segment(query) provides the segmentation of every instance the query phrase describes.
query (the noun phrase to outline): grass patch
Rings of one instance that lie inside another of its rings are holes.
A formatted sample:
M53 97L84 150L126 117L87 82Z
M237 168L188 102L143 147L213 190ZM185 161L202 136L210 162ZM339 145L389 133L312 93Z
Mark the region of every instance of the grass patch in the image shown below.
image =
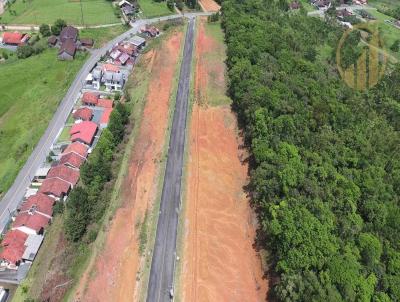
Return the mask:
M71 128L72 127L67 126L63 128L58 139L58 142L69 142L70 140L70 136L69 132Z
M205 33L214 40L216 46L211 51L206 53L202 58L203 61L206 66L219 66L224 69L222 71L225 75L225 65L224 63L226 59L226 46L224 43L224 35L219 22L212 23L206 22L204 23L205 29ZM206 92L207 96L207 103L214 106L223 105L227 105L231 104L231 100L226 94L227 87L225 81L221 81L220 74L211 69L208 75L209 79ZM195 68L195 65L192 67Z
M175 13L168 9L166 2L162 1L163 2L158 2L151 0L138 0L143 16L143 17L150 18L163 16L172 14Z
M369 0L368 3L371 6L375 7L379 9L393 9L399 6L400 6L400 0Z
M381 13L374 9L372 9L366 10L378 20L374 21L374 23L378 26L380 33L384 42L385 47L385 51L396 58L398 60L400 60L400 53L398 52L392 52L390 49L391 45L397 40L400 39L400 29L396 28L396 27L389 23L385 22L387 20L393 21L395 19L391 17L382 13Z
M52 24L58 18L64 19L68 24L83 25L110 24L121 21L115 16L113 7L110 1L102 0L84 0L80 1L60 0L18 0L13 4L11 5L10 9L6 10L2 16L2 22L7 24L43 24L41 23ZM83 19L83 24L82 22L81 5L82 3ZM10 13L15 11L15 15Z
M309 0L300 0L301 6L308 12L314 11L316 10L315 6L311 5Z
M100 48L106 44L109 41L118 36L126 31L131 27L123 25L122 25L118 25L116 26L101 28L84 29L80 30L79 36L82 38L89 38L93 39L95 42L94 48Z
M45 130L57 107L86 59L86 55L79 53L73 62L57 61L57 50L49 49L41 54L26 59L7 62L0 64L0 197L12 184L18 172L29 156Z

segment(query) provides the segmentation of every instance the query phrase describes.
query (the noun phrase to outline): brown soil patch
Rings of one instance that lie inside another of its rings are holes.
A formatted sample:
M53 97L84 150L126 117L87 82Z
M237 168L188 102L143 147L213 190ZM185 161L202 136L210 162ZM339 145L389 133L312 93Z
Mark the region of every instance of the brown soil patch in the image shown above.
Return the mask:
M253 248L257 220L250 207L249 202L243 188L248 182L247 174L248 168L242 161L246 156L239 148L241 142L238 136L236 118L228 106L208 107L212 97L221 97L221 90L209 92L213 77L225 84L223 58L219 63L211 64L206 61L212 51L221 47L221 43L206 34L203 22L200 22L196 45L196 74L195 87L197 99L204 106L194 105L190 127L187 187L187 201L184 231L184 252L181 281L182 301L204 302L213 301L265 301L268 285L263 276L263 271L259 254Z
M221 6L214 1L212 0L199 0L199 2L204 11L209 12L216 12L220 10L221 8Z
M139 246L138 239L140 228L134 227L138 222L143 221L144 214L151 209L158 191L157 187L160 170L160 162L165 140L165 135L168 123L169 100L173 85L173 78L179 56L183 36L180 32L174 34L163 43L162 51L153 51L148 53L145 59L152 63L150 85L139 134L134 146L130 161L129 173L126 177L122 189L123 206L118 209L107 234L105 248L96 259L94 264L95 270L94 276L88 277L90 270L86 273L86 277L82 281L76 296L82 301L88 302L93 301L133 301L138 300L137 275L141 268L141 257L138 250Z

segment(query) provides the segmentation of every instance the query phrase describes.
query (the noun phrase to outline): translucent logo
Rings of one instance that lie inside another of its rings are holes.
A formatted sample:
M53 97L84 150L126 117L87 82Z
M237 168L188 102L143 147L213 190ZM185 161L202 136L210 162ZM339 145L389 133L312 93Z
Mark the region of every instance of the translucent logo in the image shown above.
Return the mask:
M384 73L387 61L387 55L384 49L384 44L378 29L373 23L362 23L356 25L352 28L345 31L339 42L336 52L336 60L338 69L341 76L349 87L362 91L366 90L376 85Z

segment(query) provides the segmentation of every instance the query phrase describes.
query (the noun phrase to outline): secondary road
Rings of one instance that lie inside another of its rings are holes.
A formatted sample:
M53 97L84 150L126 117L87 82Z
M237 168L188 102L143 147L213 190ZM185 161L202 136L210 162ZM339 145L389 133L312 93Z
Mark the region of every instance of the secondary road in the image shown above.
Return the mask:
M170 290L173 290L173 282L176 253L176 244L178 220L178 214L180 206L181 196L181 183L183 163L187 115L191 72L191 67L194 39L194 34L195 18L190 19L185 41L182 66L181 67L174 114L168 153L168 157L161 199L160 211L158 221L157 230L149 281L147 297L147 302L152 302L171 301Z
M4 231L10 218L10 214L15 211L22 200L25 193L26 189L30 184L36 172L44 161L45 161L51 146L55 141L60 130L64 125L83 86L86 76L99 60L102 55L103 55L117 43L137 33L143 25L174 19L181 18L183 15L172 15L159 18L138 20L137 22L131 24L132 28L109 42L101 48L92 51L90 57L85 63L75 78L49 124L48 127L17 176L13 184L1 200L0 205L0 234ZM206 13L195 13L184 15L188 18L203 15L210 15Z

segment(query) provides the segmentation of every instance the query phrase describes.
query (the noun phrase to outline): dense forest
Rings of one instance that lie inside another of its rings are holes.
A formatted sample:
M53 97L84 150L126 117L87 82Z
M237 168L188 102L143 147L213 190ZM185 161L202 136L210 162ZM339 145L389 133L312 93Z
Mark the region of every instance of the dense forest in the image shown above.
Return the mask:
M251 156L251 179L248 190L261 222L257 242L270 251L270 275L275 276L269 295L280 301L400 301L400 206L399 202L400 184L400 66L393 66L376 87L364 92L358 92L346 86L339 76L333 56L321 56L321 49L335 49L344 30L330 21L308 17L305 11L289 12L285 1L263 0L224 0L222 4L222 24L226 34L229 89Z

